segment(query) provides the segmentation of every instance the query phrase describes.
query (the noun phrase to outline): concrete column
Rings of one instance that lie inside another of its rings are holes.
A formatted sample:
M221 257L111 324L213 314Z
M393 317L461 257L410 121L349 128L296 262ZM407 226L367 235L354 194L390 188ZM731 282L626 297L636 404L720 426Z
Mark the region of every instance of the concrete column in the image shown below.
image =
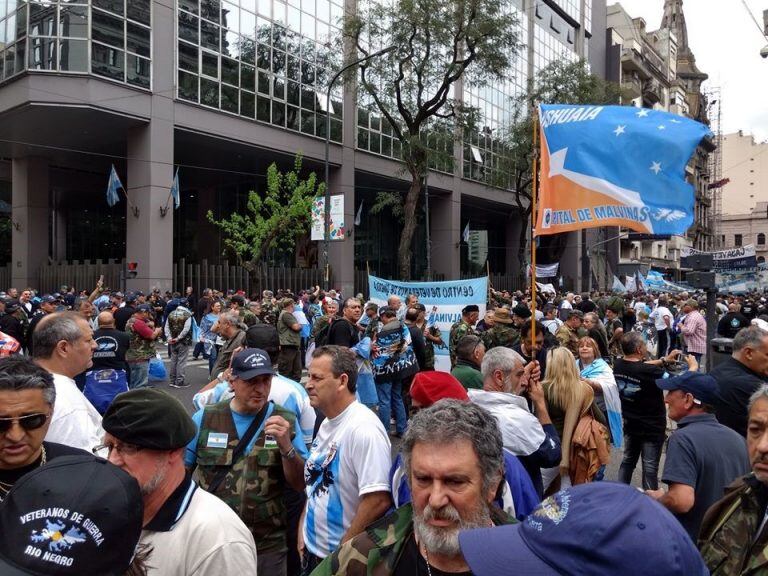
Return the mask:
M11 178L12 182L12 261L11 284L20 290L28 286L35 287L38 283L39 269L49 258L49 193L50 183L48 159L33 157L12 158Z
M67 191L60 189L55 189L52 203L53 231L53 251L52 258L57 261L62 261L66 260L66 248L67 226L66 218L61 210L62 200Z
M149 124L129 130L127 152L128 157L126 186L129 199L126 218L127 225L126 252L127 262L138 262L138 273L136 279L126 279L126 289L139 289L146 291L156 286L162 291L172 289L173 267L173 202L167 203L173 178L174 148L173 92L174 86L174 2L170 0L153 0L153 91ZM160 208L170 208L164 217L161 216Z
M459 246L461 217L461 198L460 189L457 187L447 194L437 195L430 194L430 228L432 248L432 267L434 275L444 275L446 280L460 278L460 250Z
M356 209L354 160L355 150L345 144L343 150L343 157L342 166L330 172L330 189L332 195L344 194L344 217L346 236L344 240L331 241L329 247L329 261L332 273L331 287L342 291L344 296L353 296L355 279L354 268L354 222ZM350 121L345 114L345 124Z
M511 212L507 218L505 243L506 247L506 275L512 275L519 274L520 270L520 264L518 258L518 253L520 242L520 233L523 223L521 216L518 212Z
M354 264L355 245L354 230L354 221L356 210L355 182L356 128L356 85L354 81L345 82L343 76L336 82L343 82L342 166L331 170L329 176L329 187L332 195L344 194L344 216L346 236L344 240L330 241L328 252L328 259L331 270L331 287L340 290L345 297L354 296L355 283ZM343 48L347 59L356 58L354 47L349 39L345 39ZM345 0L345 13L353 16L356 12L356 0ZM321 242L318 251L321 255L323 248ZM322 256L320 256L320 265L322 268Z

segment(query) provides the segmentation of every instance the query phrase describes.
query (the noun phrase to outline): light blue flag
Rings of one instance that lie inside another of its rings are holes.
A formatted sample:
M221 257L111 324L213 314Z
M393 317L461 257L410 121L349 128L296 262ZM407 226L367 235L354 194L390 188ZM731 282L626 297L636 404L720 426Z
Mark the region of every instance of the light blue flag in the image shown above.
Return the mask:
M470 231L469 222L466 225L464 230L462 236L464 242L467 243L469 242Z
M613 283L612 290L613 292L624 293L626 292L626 288L622 282L620 281L618 277L614 275L613 278Z
M361 201L358 209L356 214L354 222L355 226L359 226L361 223L362 212L363 206L363 201Z
M642 275L639 270L636 270L635 274L636 286L637 290L639 290L645 292L646 290L646 285Z
M541 176L539 217L536 228L537 236L603 226L623 226L645 234L684 234L694 220L694 187L686 181L685 168L696 147L710 132L708 127L691 119L661 111L624 106L587 106L554 104L540 106L541 140Z
M174 201L174 208L178 209L180 205L180 197L179 182L178 175L179 169L177 168L174 178L172 186L170 191Z
M106 194L106 200L109 206L112 207L120 200L117 190L121 189L125 190L116 172L114 165L112 165Z

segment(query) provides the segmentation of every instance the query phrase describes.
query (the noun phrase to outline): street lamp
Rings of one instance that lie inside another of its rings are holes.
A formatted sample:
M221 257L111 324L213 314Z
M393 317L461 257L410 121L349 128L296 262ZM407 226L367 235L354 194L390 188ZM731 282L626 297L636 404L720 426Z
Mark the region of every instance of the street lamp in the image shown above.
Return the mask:
M390 46L362 58L349 63L340 69L332 78L327 88L326 101L326 119L325 152L324 178L325 184L325 211L324 234L324 250L325 288L330 289L329 251L330 239L330 227L331 219L330 210L331 198L329 182L329 158L330 138L331 116L331 108L330 99L333 86L338 79L345 71L373 58L395 50L397 46Z

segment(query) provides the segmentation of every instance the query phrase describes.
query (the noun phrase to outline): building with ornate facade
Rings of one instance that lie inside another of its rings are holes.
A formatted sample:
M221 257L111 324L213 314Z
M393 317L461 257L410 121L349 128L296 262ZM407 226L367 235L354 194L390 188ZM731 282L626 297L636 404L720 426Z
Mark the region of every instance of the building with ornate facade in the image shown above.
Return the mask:
M687 31L681 0L665 0L663 17L659 29L648 31L644 19L630 16L619 3L608 6L608 26L621 47L621 84L625 98L636 106L662 110L689 117L709 125L706 100L701 85L708 76L698 70L687 39ZM694 222L685 237L674 236L670 238L640 237L626 233L621 237L618 261L615 267L618 276L631 275L638 269L645 271L652 268L665 272L676 279L680 278L680 250L685 247L707 250L714 248L712 202L712 193L708 188L710 183L709 166L709 154L714 148L710 142L704 141L696 150L686 169L687 179L695 188Z

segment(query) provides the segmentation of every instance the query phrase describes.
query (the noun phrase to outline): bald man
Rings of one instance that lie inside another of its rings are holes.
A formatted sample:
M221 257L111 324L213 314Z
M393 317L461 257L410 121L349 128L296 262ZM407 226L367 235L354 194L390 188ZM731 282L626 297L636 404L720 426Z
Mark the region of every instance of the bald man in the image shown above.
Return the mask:
M93 354L93 366L86 374L86 381L84 393L100 413L104 413L115 395L128 389L130 373L125 357L130 341L128 334L116 329L114 316L109 310L99 313L97 319L99 328L94 331L94 337L97 347Z

